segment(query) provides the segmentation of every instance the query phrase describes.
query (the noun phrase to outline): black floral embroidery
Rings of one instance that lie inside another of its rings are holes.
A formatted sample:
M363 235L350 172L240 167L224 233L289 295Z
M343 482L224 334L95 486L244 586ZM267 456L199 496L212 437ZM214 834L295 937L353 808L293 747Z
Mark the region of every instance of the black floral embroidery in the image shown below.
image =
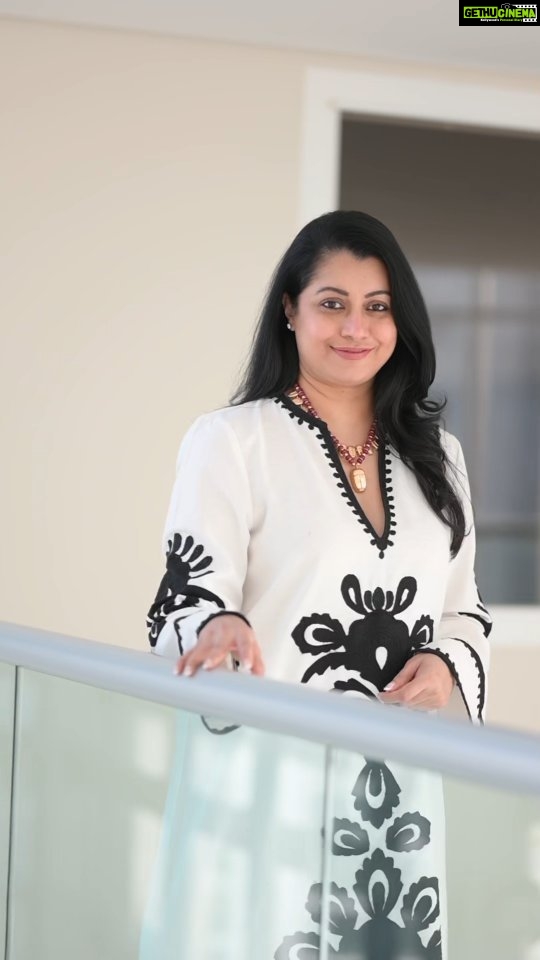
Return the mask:
M407 852L421 849L430 842L430 822L418 812L405 814L394 821L388 829L386 835L386 845L388 849L397 852Z
M339 819L334 819L334 831L332 848L332 852L336 855L348 856L353 855L360 855L366 853L369 848L369 835L360 825L345 818Z
M355 799L354 806L361 814L363 820L371 823L374 827L379 828L383 822L391 817L393 810L399 802L400 787L387 765L377 761L367 760L355 783L352 793Z
M357 673L357 677L344 681L335 681L334 690L361 692L368 696L374 696L397 674L413 651L426 646L433 640L433 619L425 614L416 621L410 634L406 623L395 617L411 605L417 592L417 581L412 577L402 577L395 595L378 587L373 591L367 590L363 594L358 577L349 573L342 581L341 592L346 605L364 617L352 623L347 634L340 622L326 614L313 614L309 617L304 617L292 631L292 637L301 652L319 657L304 673L302 682L307 683L314 676L343 667Z
M362 859L361 866L356 870L352 887L353 898L347 889L331 882L329 886L328 930L300 931L284 937L272 960L318 960L322 938L339 938L339 945L327 944L329 957L339 957L345 960L442 960L441 928L437 926L428 938L426 931L440 918L439 887L437 877L421 877L405 891L400 870L385 850L377 846L369 856L369 836L361 825L346 819L335 819L332 854L349 857L356 854ZM352 790L356 808L367 812L369 821L380 824L391 819L400 789L394 776L385 764L367 760ZM389 825L386 834L387 849L408 855L430 843L430 822L417 812L403 814ZM322 883L315 883L310 887L306 903L306 910L314 924L322 928ZM373 806L369 780L375 772L379 779L380 792L378 808ZM397 921L395 912L402 897L399 912L401 923ZM374 808L382 811L381 816L373 817Z
M192 536L182 537L180 533L175 533L172 541L168 539L167 557L169 561L167 567L170 574L170 584L178 592L182 592L188 583L209 573L213 558L204 554L204 547L200 544L196 545Z
M213 601L222 609L225 605L217 595L194 582L212 572L210 568L213 561L212 557L205 554L204 546L196 543L191 535L183 537L180 533L175 533L172 540L168 539L168 548L166 554L166 572L161 582L154 601L147 615L147 627L149 631L149 639L151 646L155 646L159 635L169 615L176 611L180 612L188 607L191 614L201 599ZM182 614L174 624L180 652L182 654L181 629Z
M293 935L285 937L283 942L274 955L274 960L320 960L320 950L321 942L318 934L311 932L306 933L298 932ZM328 956L333 957L338 955L334 949L328 946Z
M357 902L369 918L358 926L360 916L353 899L349 897L346 889L331 882L329 894L329 934L340 938L338 949L328 944L328 955L348 960L438 960L442 958L441 935L439 928L435 930L425 946L419 934L437 919L440 913L438 880L434 877L422 877L403 897L400 914L403 926L388 918L403 891L400 870L394 866L393 860L378 847L356 873L353 889ZM312 932L298 932L284 938L274 955L274 960L318 959L321 941L320 935ZM322 884L318 883L310 887L306 909L315 924L321 925L322 903Z

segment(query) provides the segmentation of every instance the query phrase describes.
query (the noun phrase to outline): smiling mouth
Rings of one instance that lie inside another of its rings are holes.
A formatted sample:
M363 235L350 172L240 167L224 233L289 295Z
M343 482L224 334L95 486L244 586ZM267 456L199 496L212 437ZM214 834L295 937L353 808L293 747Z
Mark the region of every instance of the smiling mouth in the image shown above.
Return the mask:
M331 347L336 352L353 356L362 356L367 354L371 352L373 348L341 348Z

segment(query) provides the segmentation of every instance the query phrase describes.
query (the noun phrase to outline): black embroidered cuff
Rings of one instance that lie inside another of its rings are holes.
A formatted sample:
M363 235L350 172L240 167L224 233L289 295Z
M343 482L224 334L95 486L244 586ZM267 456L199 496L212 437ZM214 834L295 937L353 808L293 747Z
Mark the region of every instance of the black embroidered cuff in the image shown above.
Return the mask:
M473 718L465 692L461 682L461 679L454 663L448 655L448 654L438 649L430 649L428 646L414 652L427 653L439 657L447 666L460 692L465 708L470 719L473 720ZM483 725L483 720L481 716L478 716L478 721Z

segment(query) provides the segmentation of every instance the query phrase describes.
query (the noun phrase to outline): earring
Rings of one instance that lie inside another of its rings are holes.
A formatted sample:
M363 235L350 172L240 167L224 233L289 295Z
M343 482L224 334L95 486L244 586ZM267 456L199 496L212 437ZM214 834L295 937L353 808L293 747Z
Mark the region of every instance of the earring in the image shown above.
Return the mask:
M292 331L293 329L293 328L289 321L287 321L287 328Z

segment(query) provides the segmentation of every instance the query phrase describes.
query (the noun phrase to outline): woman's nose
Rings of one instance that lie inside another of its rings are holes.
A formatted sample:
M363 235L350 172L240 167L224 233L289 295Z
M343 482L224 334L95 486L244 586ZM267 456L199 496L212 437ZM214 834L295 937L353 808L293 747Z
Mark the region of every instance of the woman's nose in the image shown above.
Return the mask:
M358 338L364 337L369 334L369 319L361 309L349 311L346 315L343 316L341 332L342 334Z

